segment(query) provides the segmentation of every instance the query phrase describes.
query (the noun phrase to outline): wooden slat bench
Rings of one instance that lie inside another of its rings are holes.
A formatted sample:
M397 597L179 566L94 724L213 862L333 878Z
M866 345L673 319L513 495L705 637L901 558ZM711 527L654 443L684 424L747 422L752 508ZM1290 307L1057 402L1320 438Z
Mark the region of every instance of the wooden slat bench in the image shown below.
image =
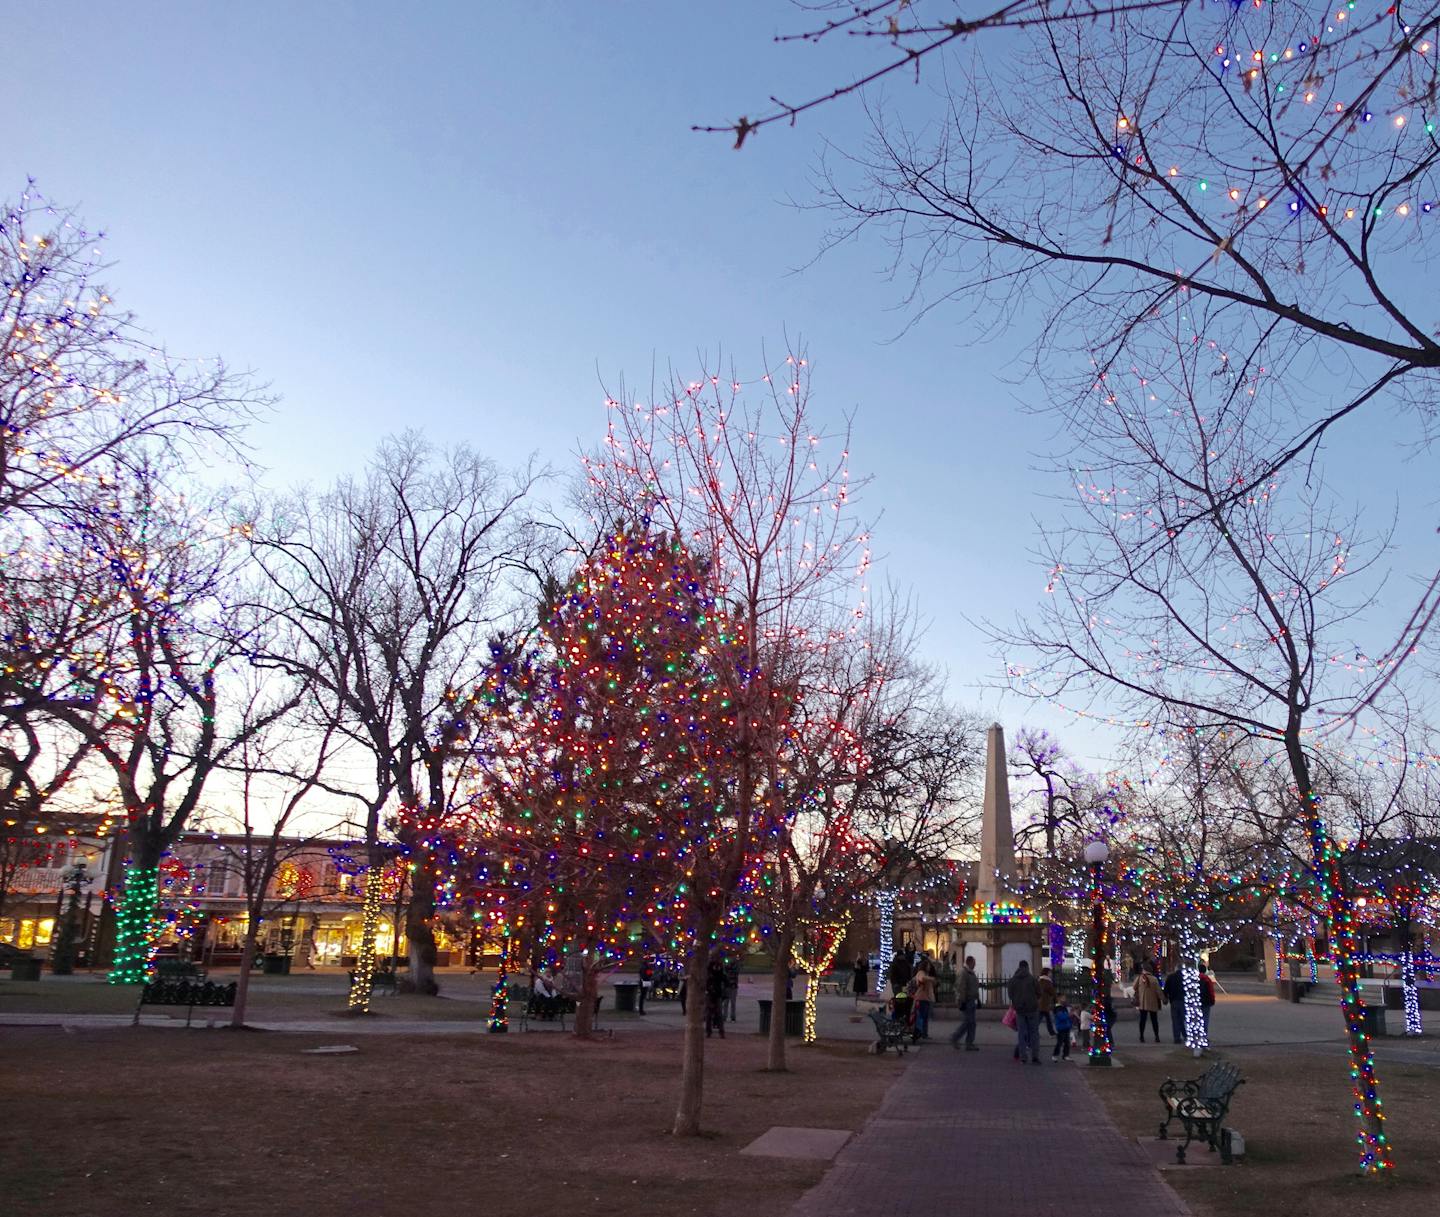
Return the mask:
M1238 1067L1222 1060L1213 1065L1195 1080L1167 1079L1160 1088L1160 1095L1166 1106L1167 1115L1159 1130L1160 1139L1167 1139L1169 1123L1178 1118L1186 1134L1184 1142L1177 1145L1176 1162L1184 1164L1187 1149L1192 1140L1203 1139L1212 1152L1219 1150L1224 1163L1228 1165L1232 1160L1228 1145L1222 1137L1222 1125L1235 1092L1243 1082Z

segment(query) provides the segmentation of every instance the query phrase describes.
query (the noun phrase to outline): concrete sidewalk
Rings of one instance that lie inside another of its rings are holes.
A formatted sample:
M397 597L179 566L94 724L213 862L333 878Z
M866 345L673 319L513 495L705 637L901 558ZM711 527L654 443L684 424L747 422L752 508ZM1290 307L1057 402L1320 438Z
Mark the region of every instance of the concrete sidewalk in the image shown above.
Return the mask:
M1012 1060L1009 1039L985 1044L978 1053L955 1052L941 1039L923 1047L887 1094L881 1108L837 1157L827 1175L792 1208L790 1217L845 1217L883 1213L887 1217L930 1217L949 1212L971 1217L1043 1217L1110 1217L1143 1199L1145 1217L1183 1217L1188 1211L1134 1141L1121 1137L1083 1077L1084 1064L1020 1065Z

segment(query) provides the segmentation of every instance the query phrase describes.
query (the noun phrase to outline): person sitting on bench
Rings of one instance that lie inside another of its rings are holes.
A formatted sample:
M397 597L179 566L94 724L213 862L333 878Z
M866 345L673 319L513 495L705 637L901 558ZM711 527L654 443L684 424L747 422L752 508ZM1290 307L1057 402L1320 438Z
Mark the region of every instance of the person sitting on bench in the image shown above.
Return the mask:
M553 978L542 972L536 974L533 991L533 998L536 1018L551 1020L557 1017L561 1009L562 998Z

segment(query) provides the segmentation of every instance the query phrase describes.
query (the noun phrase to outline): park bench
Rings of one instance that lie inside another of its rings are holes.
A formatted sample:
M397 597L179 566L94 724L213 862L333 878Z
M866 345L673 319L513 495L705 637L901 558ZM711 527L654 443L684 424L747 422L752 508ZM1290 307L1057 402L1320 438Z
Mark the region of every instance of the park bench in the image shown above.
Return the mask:
M1188 1145L1195 1139L1204 1139L1212 1152L1220 1150L1222 1162L1229 1165L1232 1160L1228 1142L1222 1135L1222 1126L1235 1091L1243 1081L1236 1065L1222 1061L1213 1065L1197 1078L1192 1080L1167 1079L1160 1088L1160 1095L1166 1106L1167 1116L1159 1131L1159 1139L1167 1139L1168 1125L1174 1120L1179 1119L1186 1133L1185 1141L1177 1146L1176 1161L1183 1165Z
M562 995L556 1000L549 1015L541 1012L546 999L537 996L529 985L509 984L507 988L507 1005L512 1002L522 1002L519 1024L521 1032L528 1031L531 1020L557 1021L562 1032L566 1030L566 1017L575 1014L577 1003L574 995ZM604 997L598 994L593 1001L596 1024Z
M224 984L181 978L159 978L143 985L132 1023L138 1025L142 1007L149 1005L183 1006L187 1008L186 1027L190 1026L194 1008L198 1006L209 1008L233 1008L236 997L237 983Z
M194 962L162 958L155 962L154 972L156 980L192 980L203 981L207 973Z
M904 1020L891 1017L882 1009L877 1008L869 1011L869 1017L874 1024L877 1034L876 1049L877 1053L883 1054L886 1049L893 1046L900 1053L905 1053L907 1049L906 1039L910 1029Z
M392 996L398 992L398 979L394 970L387 968L378 968L371 974L371 990L384 989L389 991ZM354 970L347 972L352 989L355 983L356 974Z
M821 993L829 991L839 996L848 992L851 982L852 974L848 972L833 972L827 974L816 981L817 991Z

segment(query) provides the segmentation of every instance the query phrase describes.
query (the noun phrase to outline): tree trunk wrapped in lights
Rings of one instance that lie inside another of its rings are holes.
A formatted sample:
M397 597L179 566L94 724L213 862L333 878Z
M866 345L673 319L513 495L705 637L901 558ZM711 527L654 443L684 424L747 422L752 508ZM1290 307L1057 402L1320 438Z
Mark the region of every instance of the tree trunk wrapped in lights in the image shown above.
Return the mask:
M1400 941L1400 970L1404 1016L1404 1028L1406 1036L1419 1036L1423 1034L1423 1025L1420 1009L1410 911L1408 907L1399 919Z
M502 928L502 941L497 970L497 978L492 989L491 1011L489 1021L489 1031L493 1033L504 1033L508 1031L509 976L512 941L510 924L506 921Z
M127 863L116 918L116 943L109 980L112 984L143 984L149 979L159 908L159 864L147 865L143 863Z
M803 1042L808 1044L816 1042L818 983L821 977L832 968L836 955L850 925L851 914L847 911L840 920L810 927L810 942L803 948L792 948L792 955L797 965L806 976Z
M347 1005L355 1013L369 1014L376 958L376 943L382 911L383 867L372 851L372 862L366 869L362 909L361 940Z
M1364 1025L1364 1004L1360 986L1360 963L1353 902L1346 889L1339 851L1329 837L1320 810L1320 799L1310 787L1308 762L1296 741L1291 750L1292 765L1300 781L1301 800L1308 833L1314 849L1315 874L1326 906L1328 936L1346 1027L1355 1112L1362 1124L1356 1138L1361 1150L1360 1170L1363 1175L1393 1167L1372 1047Z

